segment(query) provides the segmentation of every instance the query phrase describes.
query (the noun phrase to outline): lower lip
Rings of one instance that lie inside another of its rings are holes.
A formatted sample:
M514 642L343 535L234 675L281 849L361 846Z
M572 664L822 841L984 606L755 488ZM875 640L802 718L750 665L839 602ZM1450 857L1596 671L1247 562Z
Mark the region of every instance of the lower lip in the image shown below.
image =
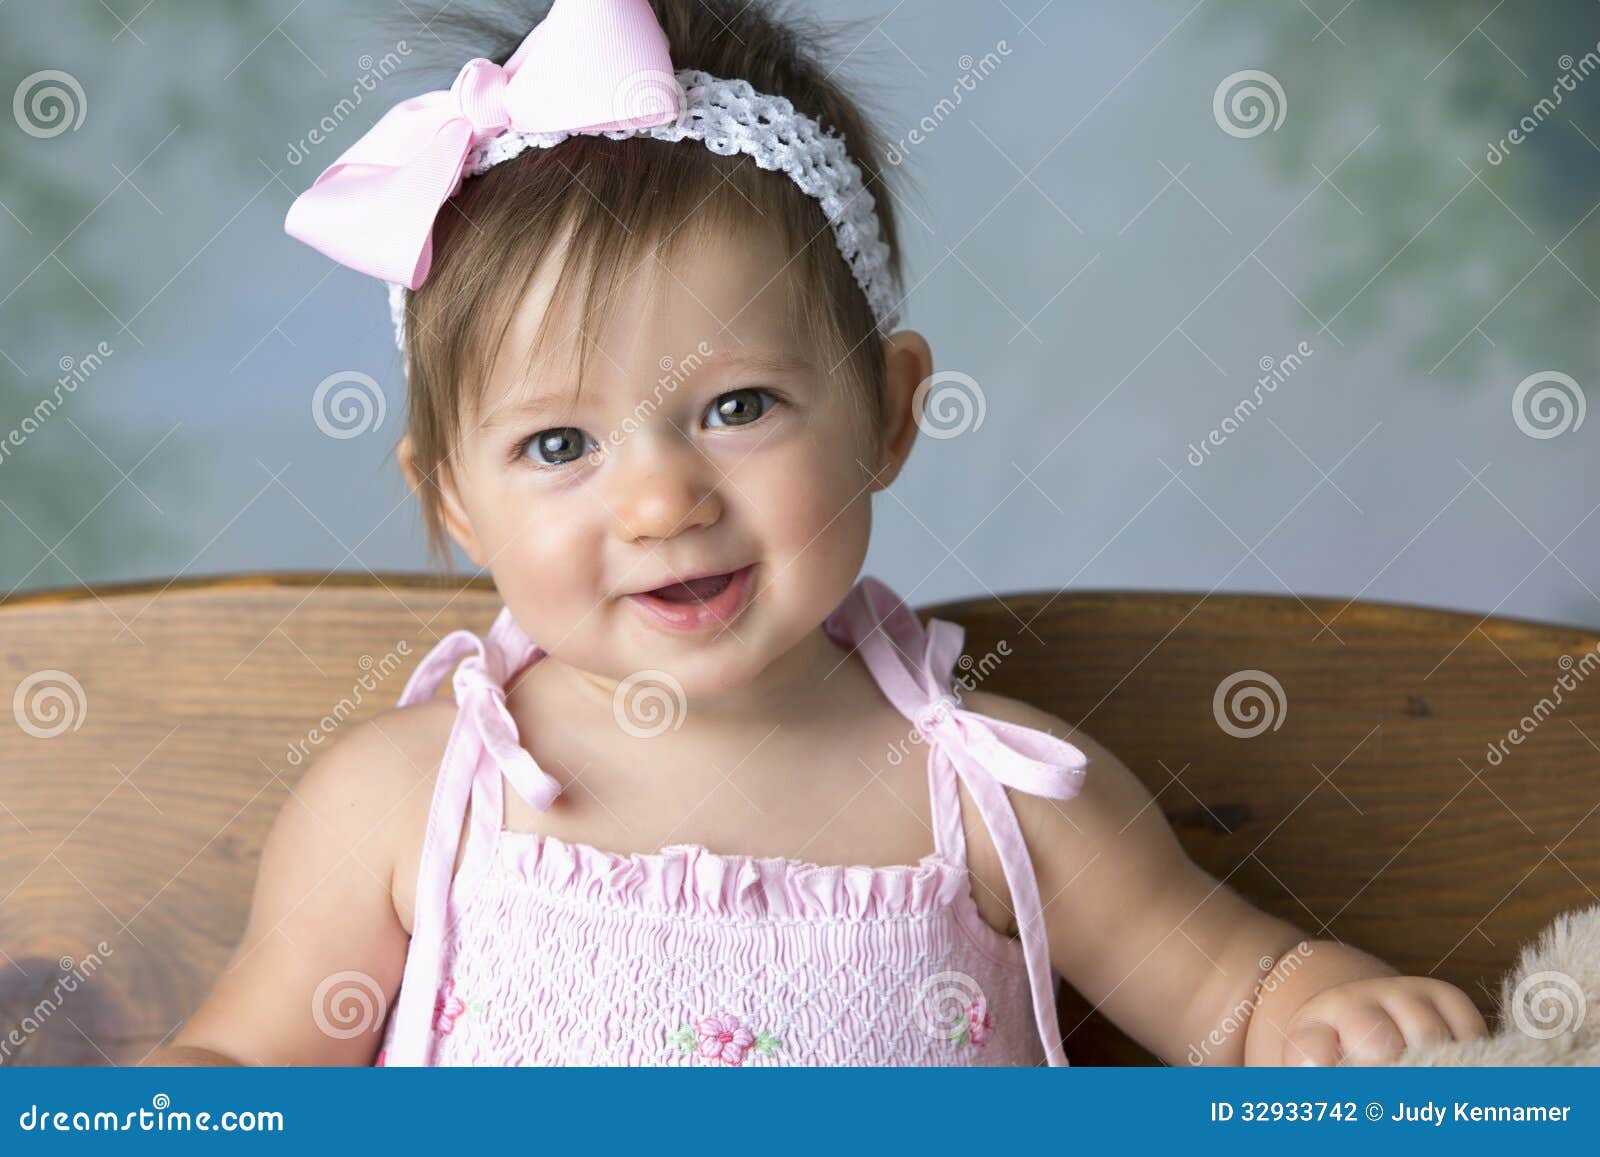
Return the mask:
M705 602L671 602L646 593L635 594L627 596L630 601L670 628L683 631L696 631L728 623L742 611L754 563L733 573L728 585L718 594Z

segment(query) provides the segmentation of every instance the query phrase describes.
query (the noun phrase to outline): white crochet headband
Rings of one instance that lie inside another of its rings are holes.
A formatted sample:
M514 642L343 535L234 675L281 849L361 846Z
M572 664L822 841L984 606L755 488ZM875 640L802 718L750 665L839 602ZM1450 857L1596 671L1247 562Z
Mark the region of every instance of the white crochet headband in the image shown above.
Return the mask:
M594 133L504 131L472 147L462 175L475 176L532 148L552 148L573 135L599 135L616 141L639 135L670 142L696 139L717 155L748 154L762 169L781 171L822 205L840 252L868 300L881 335L888 336L898 323L900 293L889 267L890 247L882 240L873 196L865 187L861 171L849 155L843 136L825 131L814 119L797 111L788 99L758 92L747 81L722 79L697 70L683 69L674 74L682 95L682 113L674 123ZM390 310L398 346L404 353L405 285L388 282Z

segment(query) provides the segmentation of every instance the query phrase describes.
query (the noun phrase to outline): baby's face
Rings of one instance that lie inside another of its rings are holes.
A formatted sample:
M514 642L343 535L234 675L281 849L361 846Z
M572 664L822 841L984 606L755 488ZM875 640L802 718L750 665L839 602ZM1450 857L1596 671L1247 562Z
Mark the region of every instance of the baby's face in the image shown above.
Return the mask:
M457 466L458 502L465 525L451 529L474 562L490 571L500 595L529 636L559 661L609 681L651 668L670 672L692 699L742 687L817 626L851 589L867 551L876 461L856 397L825 354L807 347L792 319L785 286L788 257L778 240L763 233L694 243L651 286L645 270L619 288L615 320L590 348L581 396L575 380L575 340L571 316L555 319L539 359L528 362L534 331L550 297L549 279L541 274L521 303L492 369L481 412L468 419ZM729 589L703 606L643 595L676 579L735 573Z

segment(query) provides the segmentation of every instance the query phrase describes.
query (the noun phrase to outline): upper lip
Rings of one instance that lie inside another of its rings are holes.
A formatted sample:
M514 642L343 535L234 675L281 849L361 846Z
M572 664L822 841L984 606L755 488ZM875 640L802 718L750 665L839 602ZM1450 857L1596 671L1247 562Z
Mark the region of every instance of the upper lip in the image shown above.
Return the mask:
M730 568L716 569L687 572L679 576L669 577L662 581L649 587L639 589L629 593L638 594L643 594L675 584L691 582L700 579L734 574L752 564L743 564Z

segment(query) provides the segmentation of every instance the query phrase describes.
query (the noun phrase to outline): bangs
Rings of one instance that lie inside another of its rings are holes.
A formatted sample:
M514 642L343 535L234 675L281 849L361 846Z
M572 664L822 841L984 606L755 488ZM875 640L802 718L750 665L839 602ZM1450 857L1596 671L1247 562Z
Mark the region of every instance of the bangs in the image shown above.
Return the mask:
M862 350L881 365L874 317L844 258L821 206L783 174L763 171L747 155L721 156L696 143L578 136L550 149L533 148L463 183L434 229L436 260L424 287L407 295L406 333L414 399L431 385L441 395L442 437L456 447L482 418L487 382L519 308L541 271L552 264L550 297L528 347L526 372L537 359L572 367L581 392L592 346L615 319L622 288L642 279L650 296L671 287L671 262L707 236L771 229L791 257L781 274L791 320L798 334L822 353L829 383L868 393L872 366L857 364Z

